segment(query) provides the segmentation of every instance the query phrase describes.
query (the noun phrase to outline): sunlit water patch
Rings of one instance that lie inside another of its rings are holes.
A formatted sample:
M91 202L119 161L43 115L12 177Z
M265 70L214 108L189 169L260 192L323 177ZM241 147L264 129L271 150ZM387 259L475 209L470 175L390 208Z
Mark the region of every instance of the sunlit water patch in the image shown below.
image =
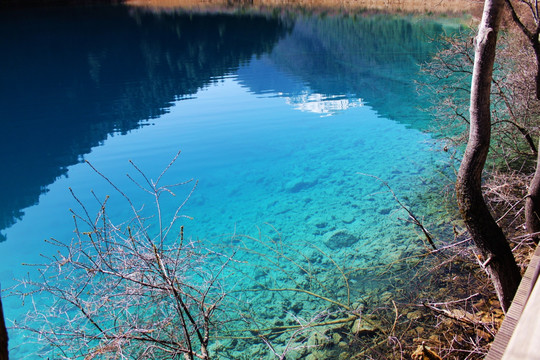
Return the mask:
M103 44L97 40L62 49L57 60L47 53L42 63L53 68L61 83L49 77L30 79L28 90L41 89L28 100L24 91L11 91L9 78L3 78L1 94L11 94L11 101L2 106L4 127L13 131L13 145L5 144L3 167L12 170L15 182L4 178L7 202L4 206L1 277L3 289L32 270L19 264L43 262L40 253L49 254L54 250L42 240L51 237L66 242L74 236L70 208L82 211L68 189L72 189L91 214L100 209L91 192L103 199L110 194L106 212L114 221L127 221L133 216L125 199L100 175L79 160L86 159L133 200L137 208L145 204L144 214L152 214L152 199L124 175L137 173L128 160L154 180L180 149L182 154L161 181L170 184L194 178L198 184L180 213L190 217L180 219L185 239L201 239L212 250L235 255L236 262L223 272L224 286L235 292L239 311L249 311L262 328L296 323L299 318L311 318L331 307L321 297L352 307L386 296L391 287L384 280L390 264L417 254L426 246L411 226L399 219L407 216L383 181L408 205L424 214L434 205L415 202L439 174L447 159L434 149L432 138L421 131L429 119L415 107L423 105L415 92L416 63L429 58L428 36L442 32L440 25L397 18L280 18L261 16L128 14L123 8L74 10L72 17L99 20L111 36L120 22L131 29L129 40L114 37ZM266 345L231 341L230 333L211 350L234 359L269 356L270 348ZM190 193L192 184L175 189L176 197L163 195L161 211L167 219ZM14 358L32 357L38 347L14 331L11 340ZM6 298L5 314L12 321L28 310L15 298ZM45 95L49 101L38 115L21 104L38 99ZM119 46L133 59L122 68L117 59ZM6 42L18 55L32 51L24 46ZM36 67L25 63L20 69L4 57L16 74ZM42 93L49 84L57 84L56 97ZM26 133L31 151L17 152ZM278 288L308 290L321 296L317 297L298 291L273 291ZM59 66L68 56L77 71ZM39 21L53 21L56 15L44 12ZM69 71L79 74L83 87L73 81ZM277 337L272 340L278 349L288 339ZM40 36L29 29L23 36L36 40ZM24 26L24 20L11 20L10 26ZM42 139L51 131L59 140ZM392 271L408 277L407 268ZM373 30L390 38L373 37ZM16 168L25 163L43 166Z

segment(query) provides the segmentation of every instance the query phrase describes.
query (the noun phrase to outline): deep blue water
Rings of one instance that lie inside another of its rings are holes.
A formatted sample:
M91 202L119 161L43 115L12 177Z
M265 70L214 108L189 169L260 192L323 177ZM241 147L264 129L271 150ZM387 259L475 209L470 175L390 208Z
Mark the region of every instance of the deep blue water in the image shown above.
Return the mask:
M355 278L355 295L377 287L364 276L367 268L389 263L423 248L421 239L401 219L404 215L390 193L372 175L387 181L395 192L422 215L435 216L437 204L424 203L425 193L437 193L437 178L447 162L445 154L437 151L432 137L424 132L431 118L420 109L427 106L416 92L419 64L428 60L437 47L429 40L447 30L438 21L380 15L350 17L306 15L152 14L119 7L1 10L0 15L0 70L1 179L0 229L0 279L5 290L31 269L20 264L44 261L38 256L53 251L43 240L52 237L65 242L72 238L74 228L69 208L78 208L69 188L93 211L92 189L100 196L111 195L108 215L122 222L131 216L123 198L82 160L89 161L141 205L152 203L124 174L135 172L127 160L132 160L154 180L179 150L183 153L165 177L168 182L198 179L198 186L182 211L194 220L182 220L187 238L207 239L213 245L233 233L251 235L279 233L283 242L300 250L310 243L325 250ZM14 358L30 356L36 347L13 331L11 344ZM8 319L14 320L25 310L13 296L3 305ZM327 240L338 231L345 231L357 240L345 246L335 246ZM191 188L185 186L175 198L163 200L164 213L169 215ZM259 259L248 260L257 268Z

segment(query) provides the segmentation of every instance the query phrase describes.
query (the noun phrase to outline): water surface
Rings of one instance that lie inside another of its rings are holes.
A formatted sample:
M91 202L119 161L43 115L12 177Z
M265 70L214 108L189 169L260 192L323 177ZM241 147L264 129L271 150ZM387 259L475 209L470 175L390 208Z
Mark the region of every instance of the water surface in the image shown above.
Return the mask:
M0 273L3 289L30 270L20 264L43 261L38 255L52 251L42 240L51 237L68 242L73 236L73 225L69 209L77 206L68 189L72 188L82 202L94 209L91 190L103 197L110 194L109 214L119 220L131 217L124 200L82 160L88 160L140 204L150 202L124 175L133 170L127 161L131 159L150 177L155 178L180 149L182 154L165 179L172 182L195 178L199 185L182 211L194 220L183 220L186 238L206 239L215 245L232 234L278 234L282 242L302 252L308 243L320 247L347 270L355 283L353 294L357 299L370 290L384 293L388 289L366 270L423 251L422 240L399 218L405 216L393 197L375 176L387 182L397 194L421 214L436 215L433 204L424 203L427 194L439 191L432 187L447 159L436 151L431 137L423 132L430 120L415 89L419 63L428 60L436 48L430 40L447 29L435 21L389 16L326 17L299 15L145 13L124 7L10 9L0 13L0 46L7 55L0 58L0 123L2 136L0 162L5 175L0 178L0 226L1 230ZM11 344L14 357L30 356L36 347L13 332ZM7 318L16 319L24 309L16 298L7 298L5 308ZM172 200L164 200L164 208L169 214L190 190L186 187ZM351 242L337 245L328 240L339 231L351 235ZM282 304L272 311L259 310L269 321L287 306ZM266 310L270 300L261 298L259 304ZM237 358L251 355L233 352L228 355ZM247 259L256 270L258 259Z

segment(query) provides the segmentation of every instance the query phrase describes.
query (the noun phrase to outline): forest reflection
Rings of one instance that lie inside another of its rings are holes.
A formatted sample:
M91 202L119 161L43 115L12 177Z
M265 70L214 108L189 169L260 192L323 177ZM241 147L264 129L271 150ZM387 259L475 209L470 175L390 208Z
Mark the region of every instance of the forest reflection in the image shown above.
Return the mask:
M160 13L156 14L124 7L79 7L6 10L0 13L0 33L18 35L1 37L0 43L4 56L0 57L0 67L4 70L0 82L0 124L3 137L0 152L0 164L6 175L0 179L0 231L8 228L24 215L24 209L38 202L40 194L72 165L111 135L123 134L158 119L175 101L186 99L225 76L235 75L240 83L254 93L273 93L288 97L297 96L309 88L311 92L328 96L351 96L374 108L381 116L421 127L425 116L416 108L421 100L417 98L414 81L417 75L418 63L428 60L436 46L425 40L445 31L440 23L393 16L321 17L308 15Z
M77 8L69 7L6 12L0 13L0 34L17 32L17 36L3 37L0 41L5 56L0 57L0 67L4 70L0 82L0 125L5 136L0 146L0 163L7 175L0 180L0 229L7 228L23 215L22 209L37 203L40 194L57 178L65 174L67 167L80 161L82 156L106 139L109 134L124 134L164 114L174 101L194 94L202 88L235 69L253 55L269 52L278 39L286 34L288 27L278 19L259 16L245 16L174 14L157 16L146 13L132 13L125 7L109 7Z

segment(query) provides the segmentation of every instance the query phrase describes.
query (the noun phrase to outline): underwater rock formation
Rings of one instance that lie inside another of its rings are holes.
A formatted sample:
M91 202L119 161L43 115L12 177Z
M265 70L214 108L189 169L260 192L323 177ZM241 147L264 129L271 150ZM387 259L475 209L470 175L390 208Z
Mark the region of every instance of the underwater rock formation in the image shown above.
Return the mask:
M351 247L353 245L358 242L359 238L355 236L347 230L343 229L341 229L330 232L324 241L325 245L329 248L334 250L347 247Z

